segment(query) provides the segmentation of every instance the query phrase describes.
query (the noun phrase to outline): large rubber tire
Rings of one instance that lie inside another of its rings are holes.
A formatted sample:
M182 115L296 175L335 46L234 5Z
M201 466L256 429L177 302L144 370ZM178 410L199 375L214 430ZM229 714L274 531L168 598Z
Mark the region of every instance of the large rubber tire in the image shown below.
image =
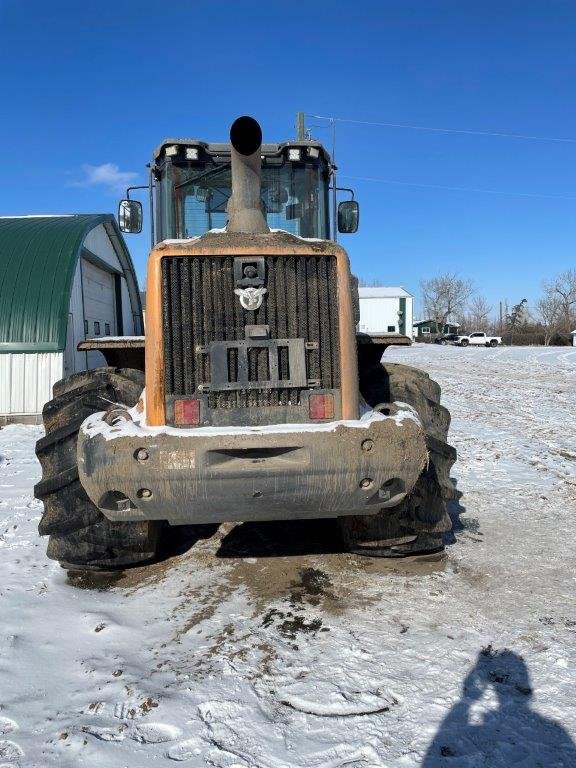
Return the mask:
M382 557L399 557L434 553L443 550L443 534L451 529L451 521L447 511L446 501L456 497L455 489L450 479L450 470L456 458L456 450L447 443L451 415L440 403L440 386L423 371L401 364L383 363L360 372L360 391L367 403L373 407L381 403L399 401L407 403L417 411L425 430L429 461L412 492L397 507L382 510L374 515L358 515L339 518L339 525L344 542L349 550L358 554Z
M47 555L69 569L80 570L116 570L154 559L156 553L161 523L155 522L110 522L89 499L79 480L76 454L78 430L85 418L96 412L109 409L111 405L120 404L131 407L137 403L144 386L144 375L142 371L123 368L100 368L75 374L56 383L53 388L54 398L46 404L42 412L46 435L36 443L36 453L43 470L42 480L35 486L35 496L44 503L44 512L39 525L39 534L49 536Z

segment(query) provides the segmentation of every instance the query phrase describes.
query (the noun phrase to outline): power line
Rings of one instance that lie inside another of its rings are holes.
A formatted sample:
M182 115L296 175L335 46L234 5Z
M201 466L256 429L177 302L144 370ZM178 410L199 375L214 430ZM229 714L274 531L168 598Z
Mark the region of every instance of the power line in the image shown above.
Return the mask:
M425 126L373 121L367 121L335 117L330 117L310 114L306 113L306 116L315 119L325 120L333 123L338 122L371 126L404 129L451 134L455 134L496 137L514 139L555 142L558 143L572 143L576 144L576 138L570 138L550 137L510 133L460 129L444 128Z
M479 193L508 196L572 201L576 200L576 196L551 195L536 193L527 193L495 190L483 188L462 187L443 185L406 182L395 180L379 178L350 176L341 173L339 177L357 181L372 182L402 186L465 192Z

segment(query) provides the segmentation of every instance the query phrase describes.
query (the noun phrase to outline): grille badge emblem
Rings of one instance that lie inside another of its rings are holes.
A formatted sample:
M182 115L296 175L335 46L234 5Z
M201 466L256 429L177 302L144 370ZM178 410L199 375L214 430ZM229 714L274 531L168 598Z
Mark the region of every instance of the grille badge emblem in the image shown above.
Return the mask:
M250 288L236 289L235 288L234 293L239 296L239 300L242 307L246 310L251 311L255 311L262 305L264 294L267 294L267 289L262 287L255 288L249 287Z

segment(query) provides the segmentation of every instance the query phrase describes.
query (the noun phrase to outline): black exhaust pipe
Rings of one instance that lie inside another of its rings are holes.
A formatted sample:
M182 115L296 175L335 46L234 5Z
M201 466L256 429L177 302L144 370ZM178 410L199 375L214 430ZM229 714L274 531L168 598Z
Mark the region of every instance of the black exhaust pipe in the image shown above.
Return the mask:
M227 205L228 220L227 231L260 234L269 232L261 199L261 153L262 133L261 128L256 120L248 116L243 116L236 119L230 128L232 181L232 193Z

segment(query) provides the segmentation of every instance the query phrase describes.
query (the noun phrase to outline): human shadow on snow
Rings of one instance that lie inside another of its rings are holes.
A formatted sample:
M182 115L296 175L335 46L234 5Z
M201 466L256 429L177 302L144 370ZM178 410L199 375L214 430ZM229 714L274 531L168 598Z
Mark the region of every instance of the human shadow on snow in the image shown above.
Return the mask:
M490 645L479 653L476 663L464 681L460 701L454 705L442 723L423 760L420 768L470 768L478 766L493 768L509 768L519 764L524 768L573 768L576 764L576 746L565 729L557 722L538 713L530 707L533 691L526 663L522 657L509 649L495 650ZM497 699L497 707L477 715L473 710L487 689L492 689Z

